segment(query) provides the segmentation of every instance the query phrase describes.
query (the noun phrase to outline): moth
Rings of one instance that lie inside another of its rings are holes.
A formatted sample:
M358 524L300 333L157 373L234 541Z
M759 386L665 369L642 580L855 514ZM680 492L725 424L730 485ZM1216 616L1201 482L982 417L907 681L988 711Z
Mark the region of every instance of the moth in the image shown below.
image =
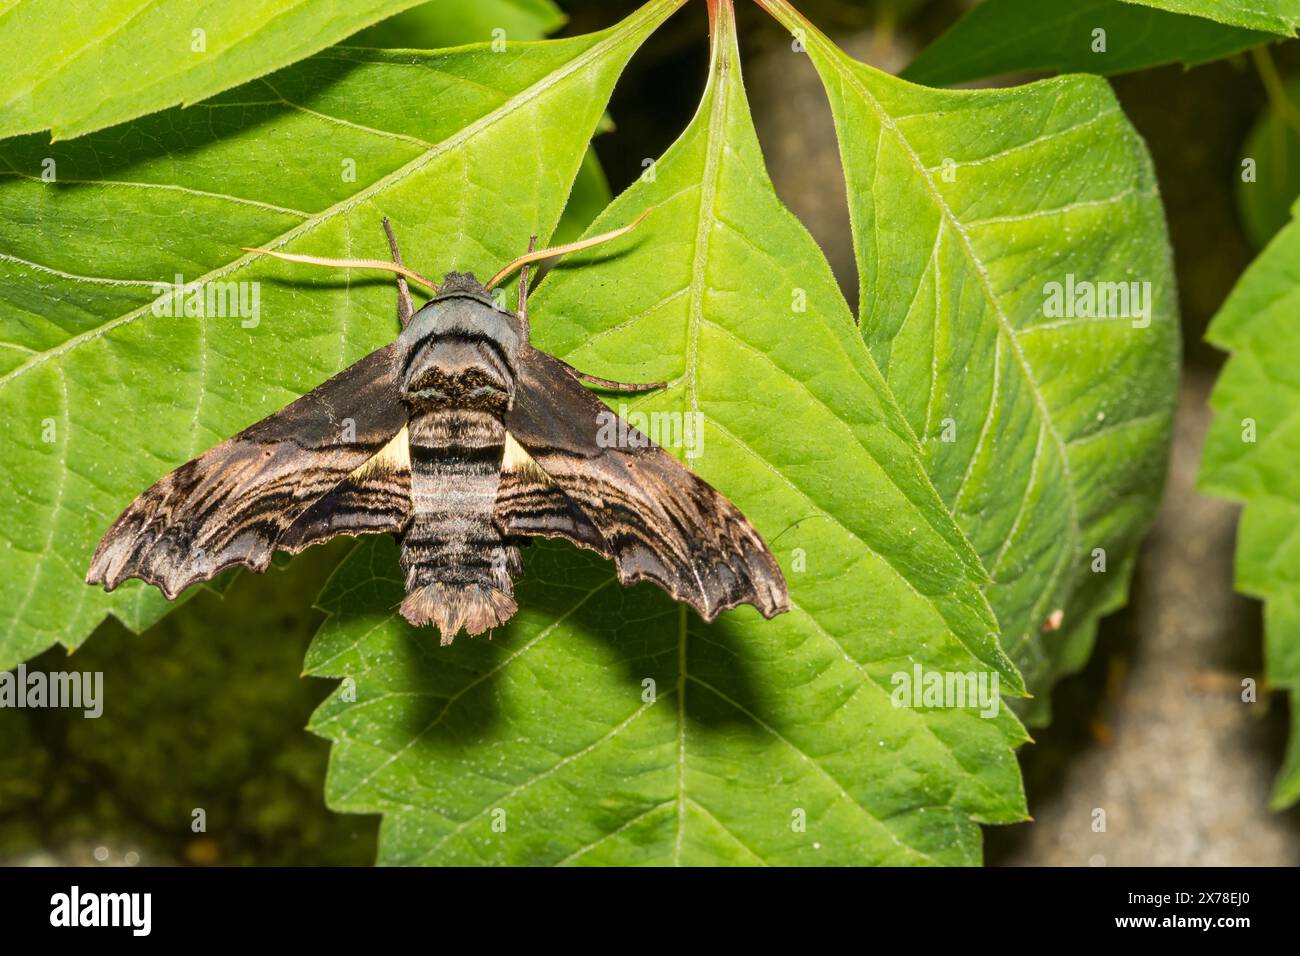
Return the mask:
M563 538L614 561L621 585L648 579L710 621L723 611L748 602L769 619L790 607L781 568L756 530L729 500L640 433L626 426L618 448L598 439L608 407L581 383L624 392L663 386L620 383L589 376L529 344L528 265L621 236L637 224L577 243L526 253L483 285L472 274L451 272L438 284L405 267L388 220L383 221L393 261L332 259L246 249L312 265L386 270L397 274L399 336L297 400L174 470L136 498L107 530L92 559L86 581L111 591L126 578L142 578L173 599L188 586L235 564L263 572L277 549L293 553L341 534L390 533L397 537L406 593L399 612L414 626L436 624L445 646L463 629L474 636L504 623L518 611L512 584L522 570L520 547L534 537ZM521 269L517 312L500 307L491 289ZM433 290L433 297L416 311L407 278Z

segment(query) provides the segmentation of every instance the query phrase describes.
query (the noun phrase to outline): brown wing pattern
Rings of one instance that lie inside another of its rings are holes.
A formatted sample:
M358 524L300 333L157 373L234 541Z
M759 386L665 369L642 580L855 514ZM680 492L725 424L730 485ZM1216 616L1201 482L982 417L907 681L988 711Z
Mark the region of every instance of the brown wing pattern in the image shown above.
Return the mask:
M514 405L505 424L516 445L507 445L496 517L504 534L565 537L614 560L621 584L647 579L656 582L675 599L689 603L707 620L744 602L754 605L767 619L789 609L788 592L779 566L757 532L733 504L671 456L628 428L627 432L644 442L643 447L602 447L597 441L601 414L610 411L557 360L528 346L521 351Z
M410 516L410 471L403 438L407 412L397 390L396 346L377 350L299 399L175 470L140 495L112 525L96 549L86 580L111 590L126 578L139 578L159 587L170 600L193 582L209 579L222 569L238 563L262 572L276 549L296 551L338 534L401 530Z

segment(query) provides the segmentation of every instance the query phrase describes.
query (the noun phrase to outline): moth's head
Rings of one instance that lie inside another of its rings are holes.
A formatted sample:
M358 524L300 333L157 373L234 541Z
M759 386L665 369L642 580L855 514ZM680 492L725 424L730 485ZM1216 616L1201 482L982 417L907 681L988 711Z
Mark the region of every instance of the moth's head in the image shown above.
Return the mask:
M521 321L517 315L498 307L492 293L470 273L449 273L433 297L414 316L399 336L402 359L401 377L403 396L409 404L423 408L453 407L505 412L513 402L518 352L525 339Z
M464 272L450 272L444 278L444 282L435 289L435 299L463 296L479 298L492 299L492 291L478 281L474 273Z

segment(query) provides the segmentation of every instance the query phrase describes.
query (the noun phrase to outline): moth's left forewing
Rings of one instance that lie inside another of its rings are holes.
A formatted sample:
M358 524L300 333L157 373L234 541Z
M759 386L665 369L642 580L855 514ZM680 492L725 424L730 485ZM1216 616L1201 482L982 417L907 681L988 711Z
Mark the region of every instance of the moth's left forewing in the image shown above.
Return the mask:
M354 470L299 516L282 534L276 545L278 549L294 552L337 535L388 532L400 532L410 519L412 508L408 429L404 426L381 450Z
M630 430L621 431L631 439L624 447L605 447L598 441L603 415L613 414L559 362L534 348L522 349L514 404L505 421L510 434L497 509L498 522L507 534L566 537L615 561L621 583L645 579L656 582L674 598L689 603L707 620L742 603L752 604L768 619L789 609L788 591L778 564L756 530L731 502L671 456Z
M131 503L105 533L90 564L86 581L111 590L128 577L157 585L169 598L235 564L264 571L275 550L295 551L335 535L400 530L410 517L409 464L403 470L395 437L403 433L407 414L397 390L396 348L392 344L369 355L288 406L258 422L159 480Z

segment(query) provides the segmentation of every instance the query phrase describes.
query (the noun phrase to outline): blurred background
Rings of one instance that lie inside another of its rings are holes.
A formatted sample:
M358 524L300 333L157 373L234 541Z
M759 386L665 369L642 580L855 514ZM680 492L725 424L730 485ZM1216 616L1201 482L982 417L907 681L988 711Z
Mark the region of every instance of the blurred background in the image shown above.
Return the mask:
M1153 154L1168 216L1180 288L1185 363L1173 459L1162 513L1143 550L1128 609L1104 621L1089 667L1057 686L1053 719L1020 754L1033 822L985 830L990 865L1292 865L1300 863L1300 808L1279 815L1268 811L1269 787L1283 757L1288 701L1265 691L1253 706L1239 701L1242 677L1262 679L1260 607L1231 589L1236 507L1195 494L1194 479L1209 418L1206 399L1224 357L1200 341L1213 313L1300 192L1300 139L1287 119L1293 103L1285 78L1300 74L1300 43L1275 44L1265 59L1244 54L1190 70L1175 65L1112 78L1113 87ZM303 729L332 683L300 677L304 651L323 616L311 604L348 544L336 541L261 575L238 574L221 593L206 590L139 637L108 620L75 656L56 649L30 663L36 669L102 671L112 704L97 721L61 710L0 710L0 863L252 865L370 864L374 857L378 818L332 814L322 802L328 745ZM850 303L856 305L857 287L837 145L823 91L807 57L793 57L786 33L752 4L738 0L742 61L754 117L776 190L820 242ZM642 173L642 159L660 155L688 122L701 92L708 55L705 4L697 2L672 18L634 58L609 104L614 129L597 137L595 150L614 194ZM801 10L852 55L896 73L970 6L957 0L797 0ZM640 5L634 0L558 0L568 20L544 24L560 36L604 28ZM1240 158L1271 149L1281 178L1238 197ZM368 45L412 45L417 29L389 22L358 38ZM480 24L428 27L438 46L474 39ZM573 216L589 221L601 207L588 194ZM1095 809L1106 810L1106 832L1093 832ZM197 808L207 817L204 833L191 826Z

